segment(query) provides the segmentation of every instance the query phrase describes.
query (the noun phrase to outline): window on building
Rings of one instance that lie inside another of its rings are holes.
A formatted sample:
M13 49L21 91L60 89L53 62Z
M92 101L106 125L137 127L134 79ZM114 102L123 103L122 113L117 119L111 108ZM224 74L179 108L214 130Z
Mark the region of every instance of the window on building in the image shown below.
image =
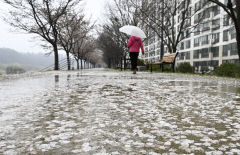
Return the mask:
M211 18L210 17L210 9L208 8L204 10L203 13L203 19Z
M229 30L224 30L223 33L223 41L228 41Z
M195 36L200 34L200 25L196 26L195 31L194 29L194 34Z
M224 45L223 48L223 55L224 57L228 56L229 45Z
M195 50L193 55L194 59L199 59L199 50Z
M168 53L168 47L164 47L164 53Z
M184 42L181 42L180 45L180 50L184 50Z
M193 66L195 67L199 67L199 62L193 62Z
M145 50L145 53L148 53L148 48L145 48L144 52Z
M209 53L208 48L203 48L205 49L201 49L201 58L209 58Z
M217 6L212 7L213 15L215 16L219 14L220 14L220 7L216 5Z
M210 30L210 22L206 22L202 24L202 31L205 31Z
M185 54L185 52L181 52L179 55L179 60L184 60Z
M161 44L161 42L159 40L157 43L157 48L160 48Z
M210 66L217 67L219 63L219 61L217 60L213 60L211 61L199 61L193 62L194 66L194 67L198 67L201 66L201 70L208 70L209 65Z
M213 20L212 23L212 29L214 30L218 30L220 27L220 19L215 19L217 20Z
M214 61L210 61L211 65L211 66L216 67L220 66L219 65L219 61L217 60L212 60Z
M187 28L185 31L185 38L189 38L191 36L190 29L191 28Z
M212 35L212 44L219 43L219 33L215 33L213 34Z
M155 51L153 51L150 53L150 57L155 56Z
M187 11L187 15L186 13L187 17L191 17L192 15L192 7L189 7ZM191 2L191 1L190 0L190 2Z
M227 59L229 60L223 60L223 63L233 63L237 65L238 66L240 66L240 64L239 59L229 59L231 60Z
M208 62L206 61L200 61L199 64L199 66L208 66Z
M190 60L190 52L188 52L190 51L186 52L185 58L186 60Z
M213 58L214 57L219 57L219 47L212 47L211 50Z
M231 39L236 39L236 31L235 27L234 27L230 29Z
M156 55L160 55L160 49L158 49L156 53Z
M185 42L185 49L189 49L191 46L191 40L189 40Z
M206 36L202 36L201 39L201 45L204 45L209 44L208 35L204 35Z
M191 26L191 19L186 19L184 22L184 23L183 27L186 28L190 26Z
M223 26L229 26L229 23L230 19L229 15L224 15L223 22Z
M194 47L198 47L199 45L199 38L195 38L194 41Z
M199 21L199 14L196 14L194 17L194 24L197 24Z
M234 43L230 44L230 53L231 57L233 55L238 55L237 44L238 43Z

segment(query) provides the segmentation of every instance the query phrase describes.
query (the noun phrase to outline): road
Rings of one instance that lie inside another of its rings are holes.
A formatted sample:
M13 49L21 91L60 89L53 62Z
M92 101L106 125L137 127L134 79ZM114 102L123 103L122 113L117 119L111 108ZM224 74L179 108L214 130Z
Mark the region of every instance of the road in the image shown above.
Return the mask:
M15 76L0 76L0 154L81 154L85 155L94 154L107 154L116 155L128 154L132 155L147 154L151 155L166 154L240 154L240 80L207 76L202 76L140 72L134 75L129 72L119 72L102 69L95 69L82 71L33 73Z

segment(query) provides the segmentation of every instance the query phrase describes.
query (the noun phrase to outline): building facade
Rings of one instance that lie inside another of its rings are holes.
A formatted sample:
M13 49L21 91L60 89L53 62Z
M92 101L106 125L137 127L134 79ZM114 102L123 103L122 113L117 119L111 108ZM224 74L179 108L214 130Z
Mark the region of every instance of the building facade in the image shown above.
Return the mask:
M224 10L215 4L211 3L205 5L207 0L191 0L192 15L189 26L192 32L185 36L183 40L178 44L177 52L179 52L178 56L176 60L176 66L184 62L188 62L195 67L195 71L212 70L223 63L228 62L239 64L238 56L238 52L236 40L236 33L235 28L232 21ZM144 59L151 62L155 62L160 61L160 39L156 36L154 36L148 40L145 45L146 55L141 57ZM176 14L176 28L178 25L179 19L178 21L179 14ZM168 53L168 49L165 45L164 50L164 54ZM226 4L228 0L222 0L222 2Z

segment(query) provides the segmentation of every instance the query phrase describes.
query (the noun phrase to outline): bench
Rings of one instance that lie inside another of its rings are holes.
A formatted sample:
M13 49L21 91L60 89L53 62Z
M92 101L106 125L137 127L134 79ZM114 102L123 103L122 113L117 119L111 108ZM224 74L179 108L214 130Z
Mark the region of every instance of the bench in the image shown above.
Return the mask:
M174 73L174 68L177 55L178 57L178 52L174 53L169 54L169 53L164 55L161 61L159 62L157 62L151 63L151 73L152 71L152 65L160 65L161 70L164 71L164 67L163 69L164 64L170 64L172 66L172 70Z

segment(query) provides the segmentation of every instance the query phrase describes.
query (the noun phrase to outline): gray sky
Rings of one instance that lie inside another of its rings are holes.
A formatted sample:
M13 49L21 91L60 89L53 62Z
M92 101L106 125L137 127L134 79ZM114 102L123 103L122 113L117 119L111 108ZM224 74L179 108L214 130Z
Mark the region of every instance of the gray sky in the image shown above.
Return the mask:
M13 29L6 23L0 19L0 48L10 48L15 50L19 52L29 52L31 53L44 52L44 49L41 48L39 39L34 38L33 35L29 34L25 34L17 32L13 32ZM86 3L84 9L85 7L85 12L88 17L92 16L92 20L97 20L101 21L102 16L103 18L104 9L105 5L108 0L84 0ZM8 7L0 1L0 13L2 16Z

